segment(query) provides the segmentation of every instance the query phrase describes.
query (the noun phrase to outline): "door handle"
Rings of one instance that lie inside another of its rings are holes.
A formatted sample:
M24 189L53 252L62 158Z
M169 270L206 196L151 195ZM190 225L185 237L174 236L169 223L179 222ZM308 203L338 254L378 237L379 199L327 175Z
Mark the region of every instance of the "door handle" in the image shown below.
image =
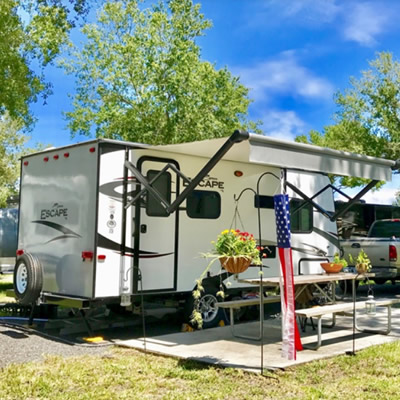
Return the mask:
M359 243L354 243L350 246L353 248L360 248L361 247Z

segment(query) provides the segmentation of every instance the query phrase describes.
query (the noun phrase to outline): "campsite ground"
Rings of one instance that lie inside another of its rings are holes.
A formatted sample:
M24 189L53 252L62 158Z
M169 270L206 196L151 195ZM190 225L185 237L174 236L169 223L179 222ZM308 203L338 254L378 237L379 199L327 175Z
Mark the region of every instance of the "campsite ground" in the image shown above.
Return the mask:
M400 380L398 369L400 362L400 341L376 346L357 352L355 356L341 356L325 360L313 362L283 371L265 372L265 377L235 369L225 369L189 361L143 353L135 350L110 347L83 346L79 343L67 343L43 337L33 332L4 325L0 329L1 356L2 362L0 369L0 399L19 399L24 398L47 399L224 399L337 399L373 399L378 398L397 399ZM400 285L388 285L374 287L376 295L396 296L400 294ZM362 296L366 288L360 288Z
M378 398L391 399L398 399L400 351L399 341L386 345L371 347L352 356L340 356L332 359L315 362L284 371L268 372L263 376L249 373L236 369L225 369L189 361L147 354L133 350L116 348L105 354L69 358L58 356L51 356L42 361L9 366L0 370L0 395L1 399L95 399L246 399L374 399Z

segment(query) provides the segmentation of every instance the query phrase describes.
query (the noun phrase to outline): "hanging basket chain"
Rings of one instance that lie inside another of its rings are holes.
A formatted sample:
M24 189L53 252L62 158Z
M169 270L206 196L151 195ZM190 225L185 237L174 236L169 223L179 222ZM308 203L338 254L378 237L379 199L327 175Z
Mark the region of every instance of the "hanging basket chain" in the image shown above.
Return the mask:
M235 208L234 213L230 227L230 230L234 228L237 229L237 223L239 220L242 231L245 231L244 225L239 212L238 203L238 199L235 199Z

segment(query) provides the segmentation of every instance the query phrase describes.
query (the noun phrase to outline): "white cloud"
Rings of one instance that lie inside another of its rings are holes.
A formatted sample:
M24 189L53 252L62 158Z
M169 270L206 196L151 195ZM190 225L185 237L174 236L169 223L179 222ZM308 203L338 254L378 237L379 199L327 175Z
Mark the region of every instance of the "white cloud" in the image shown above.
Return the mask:
M360 44L366 46L373 46L376 42L376 36L383 32L387 28L389 19L391 12L390 8L384 8L376 4L368 3L359 3L351 7L345 18L345 24L343 34L346 39L358 42Z
M266 20L278 26L289 24L293 26L300 26L309 29L321 31L330 28L336 29L341 38L348 41L353 41L363 46L373 46L377 41L377 37L384 32L396 27L399 4L394 0L367 1L355 0L293 0L289 1L277 0L266 0L262 2L255 2L255 7L250 7L250 11L245 15L249 22L247 26L263 26Z
M295 17L301 16L300 23L302 21L306 22L313 21L319 24L325 23L333 21L340 10L339 6L336 4L336 0L300 0L294 1L284 2L277 0L279 1L275 1L281 8L283 5L283 12L286 16Z
M334 91L333 87L328 80L317 76L310 70L299 64L294 56L293 52L284 52L276 59L263 62L257 64L252 67L239 69L233 69L234 74L240 76L242 82L251 89L250 97L257 101L267 99L273 94L282 94L294 97L298 96L311 99L331 99Z
M306 129L306 123L300 119L294 111L290 111L273 110L266 113L262 116L264 134L280 139L289 140L294 140L295 136L305 133Z
M392 204L395 199L395 196L398 189L392 188L386 188L384 187L380 189L375 191L370 191L365 195L361 198L367 203L376 204ZM360 188L356 189L345 189L344 192L352 197L360 191ZM339 195L336 199L347 201L344 197Z

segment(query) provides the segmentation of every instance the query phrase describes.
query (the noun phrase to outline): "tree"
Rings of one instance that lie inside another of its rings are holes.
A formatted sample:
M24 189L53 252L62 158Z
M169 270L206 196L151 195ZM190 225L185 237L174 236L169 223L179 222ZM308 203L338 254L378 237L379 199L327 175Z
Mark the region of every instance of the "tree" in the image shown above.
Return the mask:
M297 142L310 143L325 147L354 152L394 160L400 158L400 63L394 59L391 53L381 52L377 58L369 63L371 69L363 71L360 79L350 78L351 88L336 94L335 101L339 108L336 116L337 124L325 127L322 134L312 130L308 137L303 135L296 138ZM342 184L348 186L360 185L364 180L346 178L342 180Z
M24 147L29 138L26 136L20 133L24 125L23 120L13 119L7 113L2 117L0 119L0 208L7 206L7 199L11 196L18 194L18 186L20 174L20 162L19 160L22 155L28 153L33 150Z
M67 2L60 0L1 0L0 5L0 117L8 113L8 118L16 118L23 121L25 127L31 126L34 120L29 109L29 105L37 100L40 94L45 98L51 93L51 84L45 81L44 68L54 60L55 56L59 53L61 45L67 41L68 35L76 20L80 16L84 16L88 11L89 0L71 0ZM35 72L34 65L39 72Z
M138 0L107 2L99 14L97 23L84 25L83 32L88 40L81 51L74 49L72 61L65 60L63 64L69 73L76 75L77 91L73 101L73 111L65 113L72 133L127 140L154 144L182 142L229 135L235 128L257 129L256 124L245 122L249 104L248 91L225 67L217 71L213 64L200 60L200 49L195 40L212 24L200 13L200 5L193 5L192 0L172 0L166 3L162 0L150 8L143 8Z

